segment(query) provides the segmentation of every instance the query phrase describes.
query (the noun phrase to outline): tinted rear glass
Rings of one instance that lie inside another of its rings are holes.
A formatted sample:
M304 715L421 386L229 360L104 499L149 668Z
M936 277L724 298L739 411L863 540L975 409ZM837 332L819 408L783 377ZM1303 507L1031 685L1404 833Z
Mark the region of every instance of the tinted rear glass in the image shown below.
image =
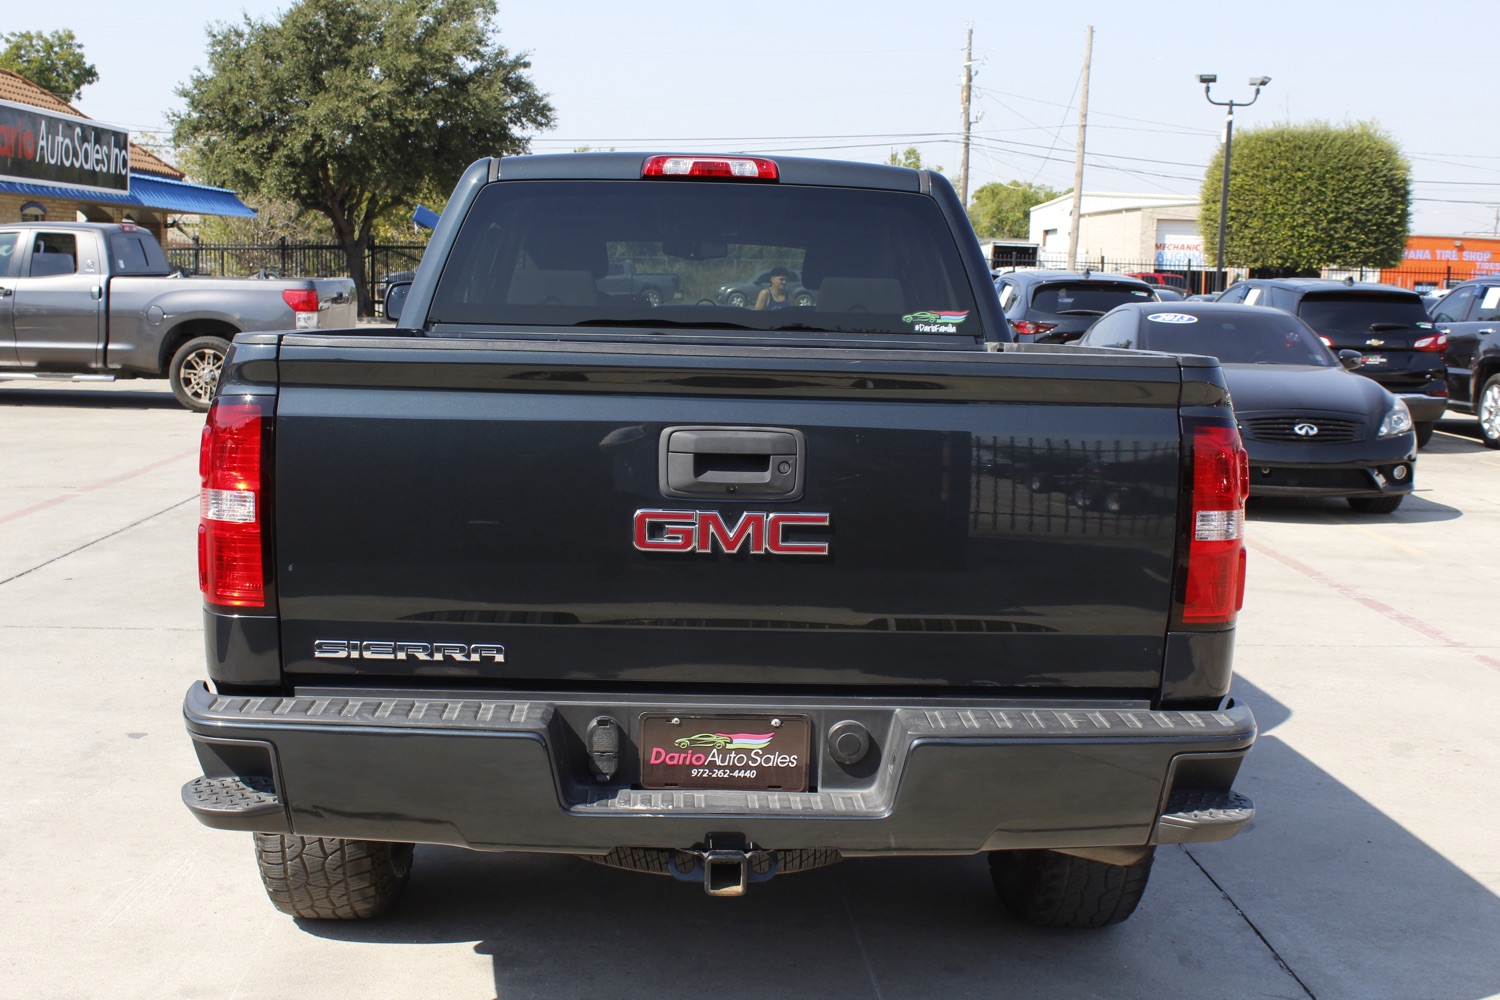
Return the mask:
M1418 296L1395 293L1361 292L1311 293L1303 298L1296 313L1312 328L1326 335L1363 335L1383 329L1391 330L1430 325L1430 319Z
M1195 354L1216 357L1225 364L1288 364L1330 367L1337 363L1331 353L1308 327L1296 318L1279 310L1266 310L1230 315L1194 314L1163 309L1146 314L1140 332L1142 349L1178 354Z
M1149 301L1153 295L1148 289L1108 283L1071 282L1040 285L1032 294L1031 307L1032 311L1061 315L1084 313L1100 315L1120 305L1132 302Z
M982 336L973 298L951 230L933 198L904 192L687 181L514 181L487 185L465 220L439 281L429 316L432 323L576 328L684 326L758 331L803 330L877 334ZM768 309L754 309L772 268L791 271L782 299ZM617 265L632 262L635 286Z

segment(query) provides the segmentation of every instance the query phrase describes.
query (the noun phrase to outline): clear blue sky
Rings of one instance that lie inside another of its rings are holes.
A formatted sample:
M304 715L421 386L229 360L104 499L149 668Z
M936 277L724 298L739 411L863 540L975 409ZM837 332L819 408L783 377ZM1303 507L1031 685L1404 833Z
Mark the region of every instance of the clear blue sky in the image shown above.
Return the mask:
M1034 3L867 0L861 3L615 2L502 4L497 21L502 45L531 54L533 79L557 108L557 128L534 138L534 151L567 151L582 145L628 149L772 151L882 161L894 150L917 145L925 161L956 177L960 160L960 85L965 28L972 22L976 65L971 185L1016 179L1071 187L1086 27L1094 26L1085 190L1194 194L1219 141L1224 111L1206 103L1197 73L1217 73L1216 99L1249 99L1252 75L1273 78L1254 107L1235 110L1236 130L1284 121L1375 121L1392 134L1413 164L1415 233L1491 233L1500 213L1500 135L1483 111L1496 95L1493 42L1500 33L1500 3L1490 0L1340 3L1270 0L1249 4ZM10 0L0 31L73 29L102 77L78 102L84 114L139 132L165 131L167 112L180 106L173 89L206 63L205 26L211 19L276 18L287 0L205 4L79 0L47 5Z

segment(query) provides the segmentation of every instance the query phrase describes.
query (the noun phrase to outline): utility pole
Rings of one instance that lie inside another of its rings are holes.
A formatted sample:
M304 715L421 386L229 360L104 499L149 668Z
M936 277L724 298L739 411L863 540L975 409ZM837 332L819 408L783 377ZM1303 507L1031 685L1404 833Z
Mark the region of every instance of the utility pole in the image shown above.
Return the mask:
M1084 160L1093 28L1088 25L1087 30L1081 91L1080 112L1077 136L1071 220L1068 248L1069 269L1077 270L1077 252L1080 226L1081 204L1083 184Z
M972 40L973 30L971 21L967 29L967 38L961 91L962 131L962 147L959 177L959 192L962 203L967 211L968 203L972 78Z

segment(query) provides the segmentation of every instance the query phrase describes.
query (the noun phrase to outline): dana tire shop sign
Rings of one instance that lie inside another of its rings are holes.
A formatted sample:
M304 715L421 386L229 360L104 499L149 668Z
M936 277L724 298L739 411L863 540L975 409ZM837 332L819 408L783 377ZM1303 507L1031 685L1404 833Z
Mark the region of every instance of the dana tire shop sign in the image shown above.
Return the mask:
M52 113L25 105L0 100L0 180L55 185L111 192L129 193L130 144L128 131L112 128L88 119Z

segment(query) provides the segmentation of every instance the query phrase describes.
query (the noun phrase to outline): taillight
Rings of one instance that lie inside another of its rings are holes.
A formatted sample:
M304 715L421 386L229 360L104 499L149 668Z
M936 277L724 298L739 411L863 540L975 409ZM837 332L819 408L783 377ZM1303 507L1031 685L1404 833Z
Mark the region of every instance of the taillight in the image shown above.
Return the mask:
M266 607L264 561L264 485L266 415L259 404L215 402L209 410L200 443L200 522L198 532L199 585L208 604L260 608Z
M1446 333L1439 333L1421 338L1414 342L1413 347L1417 351L1436 352L1444 351L1448 345L1448 338Z
M687 156L657 155L645 159L641 177L679 177L688 178L775 181L779 179L779 169L774 160L753 157Z
M1232 625L1243 602L1245 573L1244 524L1249 485L1248 456L1233 424L1184 422L1190 436L1192 489L1185 590L1181 622L1190 625Z
M282 297L288 306L296 312L317 312L319 308L318 294L315 289L287 289L282 291Z
M1022 320L1013 324L1017 333L1028 336L1037 336L1045 333L1055 328L1058 324L1052 323L1044 323Z

